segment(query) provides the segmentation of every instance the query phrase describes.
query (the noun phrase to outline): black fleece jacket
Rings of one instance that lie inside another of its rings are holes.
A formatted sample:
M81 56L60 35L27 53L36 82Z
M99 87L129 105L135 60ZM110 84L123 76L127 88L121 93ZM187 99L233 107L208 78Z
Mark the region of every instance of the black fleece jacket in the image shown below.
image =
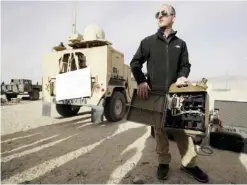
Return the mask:
M162 91L167 92L171 84L175 82L178 78L183 76L187 78L189 76L191 65L189 62L188 52L186 42L176 36L177 32L173 31L166 39L163 35L164 31L160 29L153 35L147 37L142 40L138 49L130 63L131 70L138 84L142 82L147 81L151 89L155 91ZM147 60L147 80L141 69Z

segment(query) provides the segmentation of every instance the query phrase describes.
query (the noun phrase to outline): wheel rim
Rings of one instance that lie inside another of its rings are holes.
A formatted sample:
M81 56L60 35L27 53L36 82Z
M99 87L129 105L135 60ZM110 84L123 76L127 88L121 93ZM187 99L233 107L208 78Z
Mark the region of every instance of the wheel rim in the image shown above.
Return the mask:
M123 107L122 101L121 100L117 100L115 106L115 112L117 115L121 114Z

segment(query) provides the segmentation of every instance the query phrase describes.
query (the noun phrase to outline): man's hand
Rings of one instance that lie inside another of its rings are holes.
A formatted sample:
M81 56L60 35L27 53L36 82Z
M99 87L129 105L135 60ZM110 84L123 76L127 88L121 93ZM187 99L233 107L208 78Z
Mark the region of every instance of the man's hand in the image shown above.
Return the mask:
M137 94L138 96L144 99L148 97L148 90L151 90L147 82L144 82L138 85Z
M188 85L188 81L186 77L181 77L177 79L176 84L177 87L183 87Z

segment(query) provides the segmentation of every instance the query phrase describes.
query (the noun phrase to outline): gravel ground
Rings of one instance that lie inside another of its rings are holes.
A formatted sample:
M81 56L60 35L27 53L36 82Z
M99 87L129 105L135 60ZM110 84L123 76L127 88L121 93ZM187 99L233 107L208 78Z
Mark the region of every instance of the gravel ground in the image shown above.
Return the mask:
M40 183L45 184L94 183L132 183L139 180L150 184L157 183L196 184L196 181L179 170L180 158L176 143L170 141L170 148L172 155L171 171L168 180L164 181L157 180L155 176L157 164L157 157L155 151L155 141L150 135L150 128L142 125L124 121L117 123L92 124L90 121L88 111L83 109L79 115L75 117L66 119L62 119L53 112L53 118L41 117L41 101L22 101L18 104L1 106L2 121L1 138L1 177L2 183L30 183L35 184ZM198 156L198 165L205 170L210 176L210 183L247 183L247 155L213 149L214 153L210 157Z

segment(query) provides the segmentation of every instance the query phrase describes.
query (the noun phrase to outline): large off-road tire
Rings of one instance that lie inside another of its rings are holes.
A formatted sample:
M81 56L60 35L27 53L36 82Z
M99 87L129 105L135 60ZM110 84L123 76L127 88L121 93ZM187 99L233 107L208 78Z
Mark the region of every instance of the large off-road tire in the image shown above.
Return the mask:
M32 93L31 91L29 95L30 96L30 100L39 100L40 96L40 93L38 89L33 89Z
M59 114L63 117L71 117L77 115L80 109L80 106L76 106L63 104L56 104L56 109Z
M122 120L125 114L126 106L126 102L124 94L120 92L116 91L114 91L112 96L106 99L104 110L104 115L107 120L111 122L116 122Z
M11 101L12 98L17 98L18 94L6 94L6 99L9 101Z

